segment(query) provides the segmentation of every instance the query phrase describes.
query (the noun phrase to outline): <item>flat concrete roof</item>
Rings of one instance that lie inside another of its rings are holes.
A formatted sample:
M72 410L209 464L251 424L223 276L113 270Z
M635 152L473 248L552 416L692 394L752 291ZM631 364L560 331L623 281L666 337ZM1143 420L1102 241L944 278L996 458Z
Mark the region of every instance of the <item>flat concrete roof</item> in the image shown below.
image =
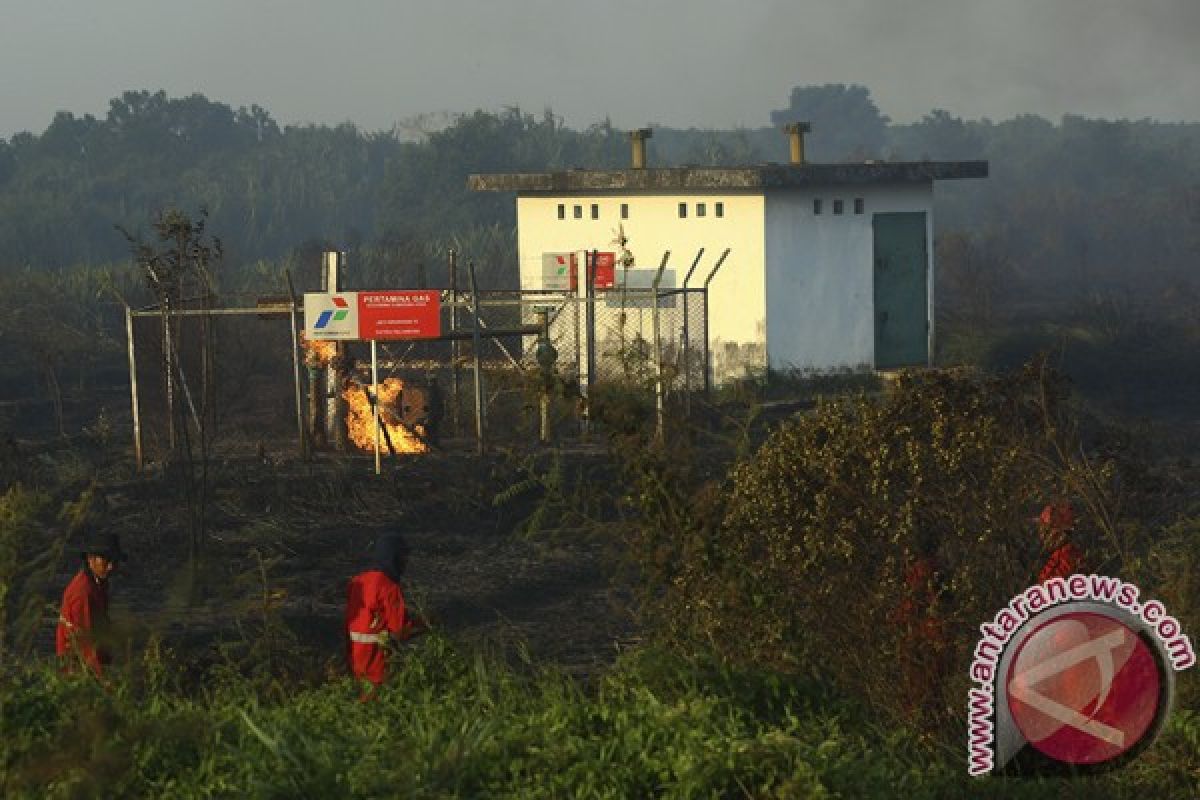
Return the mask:
M836 164L772 164L738 167L682 167L647 169L593 170L574 170L550 172L473 174L468 177L467 186L471 191L510 191L534 193L555 193L636 190L661 191L782 189L818 186L927 183L935 180L983 178L988 176L988 161L964 161L876 162Z

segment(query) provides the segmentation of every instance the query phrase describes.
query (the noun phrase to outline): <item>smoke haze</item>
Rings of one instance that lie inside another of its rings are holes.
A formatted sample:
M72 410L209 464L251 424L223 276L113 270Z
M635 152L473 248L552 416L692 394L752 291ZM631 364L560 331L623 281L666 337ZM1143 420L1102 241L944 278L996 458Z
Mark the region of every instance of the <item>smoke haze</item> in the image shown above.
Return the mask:
M612 0L602 3L555 0L440 0L430 3L366 0L337 4L309 0L210 0L204 4L136 0L78 3L65 0L0 0L0 136L44 129L57 110L104 115L107 100L130 88L164 89L173 96L197 92L233 106L261 104L283 123L354 124L376 131L423 112L518 105L533 111L549 106L578 128L608 117L621 128L650 123L681 127L761 127L797 84L860 83L869 87L882 111L897 122L913 121L936 106L967 118L1004 118L1029 111L1055 119L1064 112L1111 118L1200 119L1200 4L1193 0L906 0L842 0L835 2L687 0Z

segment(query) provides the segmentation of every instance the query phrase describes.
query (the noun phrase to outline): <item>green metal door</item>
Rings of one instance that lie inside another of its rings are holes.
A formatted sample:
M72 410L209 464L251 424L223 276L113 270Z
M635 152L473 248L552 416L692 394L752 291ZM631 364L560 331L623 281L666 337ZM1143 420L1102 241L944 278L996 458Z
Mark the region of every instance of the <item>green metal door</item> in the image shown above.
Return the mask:
M883 369L906 366L924 365L928 363L928 312L926 214L922 212L873 214L875 343L875 369Z

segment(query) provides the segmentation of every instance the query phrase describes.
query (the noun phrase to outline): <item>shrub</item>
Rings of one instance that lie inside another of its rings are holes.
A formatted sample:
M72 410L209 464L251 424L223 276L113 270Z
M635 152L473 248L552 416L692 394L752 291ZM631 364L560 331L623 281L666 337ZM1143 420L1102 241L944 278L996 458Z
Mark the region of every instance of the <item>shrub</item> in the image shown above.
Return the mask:
M1048 497L1064 492L1079 497L1082 529L1104 533L1088 545L1091 560L1119 568L1127 550L1113 504L1116 464L1082 456L1063 382L1037 362L1017 373L993 378L962 370L904 374L882 399L859 395L823 400L812 414L782 424L754 454L739 461L725 481L712 480L686 497L666 487L689 480L677 447L642 466L638 499L652 510L635 539L635 553L648 584L646 598L673 637L707 642L728 660L793 671L816 668L843 690L862 697L874 708L929 732L959 730L946 724L959 716L970 655L979 625L1034 579L1044 556L1030 519Z
M1148 559L1146 585L1154 588L1153 593L1178 620L1194 646L1200 643L1200 514L1185 513L1162 531ZM1200 711L1200 682L1193 668L1177 676L1178 706ZM1200 731L1195 713L1191 721L1193 733Z
M6 661L9 649L27 649L31 635L30 630L40 619L40 604L33 593L25 591L31 582L29 574L28 551L37 545L37 534L49 503L47 496L40 492L27 489L19 482L0 494L0 666Z

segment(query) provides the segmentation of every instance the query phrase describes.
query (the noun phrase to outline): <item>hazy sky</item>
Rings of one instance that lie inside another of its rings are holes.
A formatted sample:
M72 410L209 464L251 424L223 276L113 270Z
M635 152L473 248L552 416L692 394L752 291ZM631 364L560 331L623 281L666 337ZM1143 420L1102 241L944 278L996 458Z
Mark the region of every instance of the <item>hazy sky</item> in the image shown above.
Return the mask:
M1021 112L1178 120L1200 120L1200 0L665 0L340 0L0 0L0 137L22 130L42 132L57 110L104 115L109 99L128 89L164 89L173 96L197 92L232 106L261 104L281 123L352 121L365 130L381 130L421 112L491 110L514 104L535 112L549 106L577 128L608 117L618 126L756 127L768 124L770 110L785 106L792 86L833 82L866 84L885 115L907 122L938 106L963 117L1002 119Z

